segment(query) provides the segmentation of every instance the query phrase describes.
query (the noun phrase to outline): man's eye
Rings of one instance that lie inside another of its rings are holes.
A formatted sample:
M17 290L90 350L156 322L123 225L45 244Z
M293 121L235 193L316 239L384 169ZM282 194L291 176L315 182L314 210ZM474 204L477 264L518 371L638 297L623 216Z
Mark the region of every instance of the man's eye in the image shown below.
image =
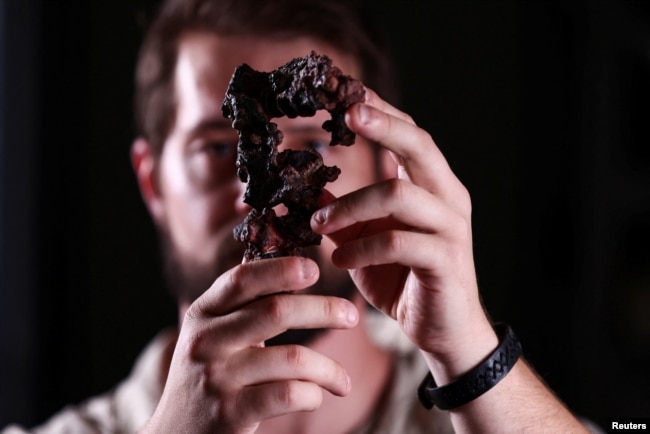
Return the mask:
M237 143L220 142L207 142L204 148L215 156L220 157L230 157L236 155L237 151Z
M308 143L308 148L317 151L317 152L322 153L326 152L329 148L329 143L323 140L310 140Z

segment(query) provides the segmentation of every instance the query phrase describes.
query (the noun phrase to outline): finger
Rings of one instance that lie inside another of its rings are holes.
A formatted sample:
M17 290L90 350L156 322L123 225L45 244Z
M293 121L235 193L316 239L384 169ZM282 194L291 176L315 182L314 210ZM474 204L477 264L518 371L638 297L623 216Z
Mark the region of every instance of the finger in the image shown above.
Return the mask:
M434 173L441 171L449 172L449 166L429 134L408 120L393 115L368 104L358 103L349 108L346 113L346 124L355 132L370 140L375 142L395 153L399 157L400 165L405 166L410 174L416 169Z
M208 352L203 357L208 357L213 348L224 345L239 348L252 347L290 329L313 329L320 328L343 329L355 326L358 320L358 312L354 304L343 298L315 295L293 294L276 294L256 300L244 306L231 314L218 318L214 318L203 332L202 337L206 344L200 346L202 352Z
M366 93L364 101L367 104L379 110L404 121L412 125L416 125L412 117L406 113L401 111L379 97L379 95L371 89L365 88ZM390 151L390 154L396 164L403 168L401 157L396 156L394 152Z
M279 292L289 292L303 289L315 283L318 279L319 271L314 261L306 258L298 257L283 257L245 263L235 267L220 276L206 292L194 302L188 311L188 316L202 318L224 315L260 297Z
M323 397L322 389L314 383L295 380L288 380L245 387L239 393L235 402L235 409L234 414L239 415L242 424L258 422L270 418L290 413L305 411L314 411L320 407Z
M392 179L353 192L331 202L314 213L311 221L313 231L322 234L333 234L332 239L338 244L345 242L347 233L340 230L360 222L382 219L389 217L405 226L427 232L442 232L448 230L458 219L455 213L441 200L420 187L400 179Z
M445 269L449 262L457 259L462 256L457 252L452 251L452 248L439 237L435 235L399 230L392 230L379 233L374 235L353 240L335 249L332 255L332 261L338 267L348 269L357 269L373 265L392 264L397 263L415 269Z
M413 125L416 125L412 117L406 113L401 111L390 104L381 98L380 98L378 94L371 89L365 87L366 95L364 102L367 104L376 108L379 110Z
M348 226L338 231L330 230L328 221L329 219L329 214L327 210L319 212L319 210L313 214L311 220L311 227L314 232L321 234L327 234L330 239L337 245L348 240L356 237L363 232L364 225L360 224ZM319 201L319 205L324 208L336 200L336 197L327 190L323 190L324 193Z
M303 346L297 345L284 345L265 348L248 348L238 352L230 358L226 368L231 374L232 380L243 386L287 380L298 380L312 382L338 396L346 396L351 389L349 376L344 368L338 363L322 354Z
M412 182L447 200L456 199L463 193L464 188L453 173L446 160L428 133L410 122L399 117L390 114L368 104L359 103L352 106L346 113L346 123L355 132L389 150L397 156L397 163Z

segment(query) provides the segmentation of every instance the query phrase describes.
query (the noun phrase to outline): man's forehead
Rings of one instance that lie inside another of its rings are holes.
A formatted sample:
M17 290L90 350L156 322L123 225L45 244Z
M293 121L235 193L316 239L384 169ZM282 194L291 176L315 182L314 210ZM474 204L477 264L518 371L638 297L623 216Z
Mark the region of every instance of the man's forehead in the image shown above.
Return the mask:
M206 33L188 33L180 40L175 79L175 87L179 112L177 121L186 126L194 124L201 119L214 119L222 117L221 106L231 77L236 67L246 62L255 69L263 71L273 70L294 58L306 55L313 49L319 50L325 54L330 55L346 74L355 75L356 65L352 60L333 51L326 46L307 39L299 39L288 41L272 41L251 37L240 36L234 37L224 37ZM328 117L327 112L318 112L314 118L300 118L289 120L282 118L275 120L282 129L287 128L304 130L308 128L318 129Z
M200 91L201 95L208 94L211 98L216 97L223 99L231 75L236 65L231 61L227 53L221 53L217 38L202 34L188 34L180 40L175 80L177 90L182 96L185 91Z
M221 36L204 32L192 32L184 35L181 39L179 47L179 61L190 62L200 74L220 81L225 90L232 74L237 66L246 63L254 69L261 71L271 71L297 57L302 57L313 51L329 56L346 74L359 78L360 70L357 60L348 55L343 54L327 44L305 37L300 37L289 40L282 40L252 36Z

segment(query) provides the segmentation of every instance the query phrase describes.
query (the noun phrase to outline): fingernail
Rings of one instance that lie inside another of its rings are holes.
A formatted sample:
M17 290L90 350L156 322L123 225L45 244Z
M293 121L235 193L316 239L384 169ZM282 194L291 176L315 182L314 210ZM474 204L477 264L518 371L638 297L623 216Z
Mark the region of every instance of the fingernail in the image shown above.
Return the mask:
M303 278L308 280L312 278L318 271L317 267L313 261L309 260L304 260L302 261L303 265Z
M370 99L371 96L370 89L364 85L363 87L364 93L364 98L363 102L365 102L367 103Z
M356 324L356 323L358 319L358 313L356 308L352 305L348 307L347 318L347 320L349 324Z
M359 119L363 124L367 124L370 118L370 111L369 107L365 104L359 104L358 107L358 111Z
M317 225L322 225L326 222L327 218L327 212L326 208L324 208L317 210L312 216L312 218L313 222Z

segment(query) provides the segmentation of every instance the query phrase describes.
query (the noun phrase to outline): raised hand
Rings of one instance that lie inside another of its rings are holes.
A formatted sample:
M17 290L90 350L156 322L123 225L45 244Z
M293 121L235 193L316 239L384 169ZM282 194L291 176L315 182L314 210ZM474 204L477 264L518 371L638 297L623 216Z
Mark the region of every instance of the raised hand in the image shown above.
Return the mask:
M331 258L336 266L348 269L361 292L371 304L397 320L410 339L422 350L435 355L441 362L463 351L460 345L473 346L479 341L484 343L479 351L485 357L496 345L496 339L481 305L474 268L471 229L471 202L468 192L454 174L429 134L417 126L411 118L382 100L369 89L365 103L356 104L347 111L346 122L356 133L390 151L397 168L397 177L367 187L335 199L314 214L311 225L316 232L327 235L338 245ZM459 372L466 367L457 366Z
M305 328L350 328L356 324L359 315L353 304L341 298L293 293L316 283L319 268L309 259L291 257L245 263L220 276L210 288L190 306L183 321L162 398L152 418L142 432L191 432L254 433L261 421L279 415L318 408L321 402L323 389L341 397L350 391L350 380L344 368L335 361L304 346L292 345L265 347L264 341L288 329Z

